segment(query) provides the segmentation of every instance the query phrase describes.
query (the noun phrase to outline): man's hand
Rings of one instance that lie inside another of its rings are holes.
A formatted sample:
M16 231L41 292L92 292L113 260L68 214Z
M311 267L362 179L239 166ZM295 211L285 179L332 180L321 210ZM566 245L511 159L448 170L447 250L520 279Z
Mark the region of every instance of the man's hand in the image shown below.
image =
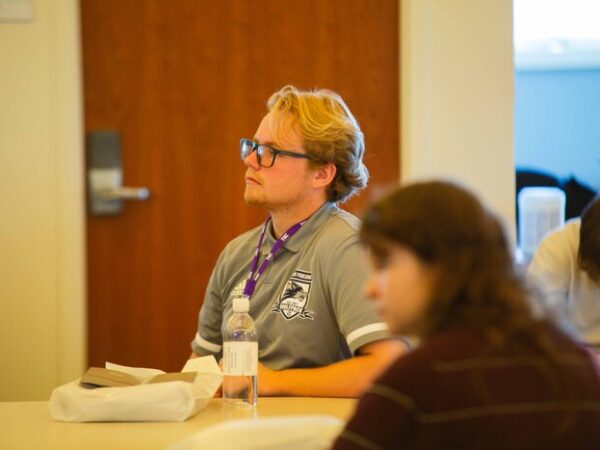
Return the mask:
M395 340L390 339L367 344L359 349L358 356L323 367L300 369L290 369L278 371L272 370L259 363L258 368L258 396L359 397L369 387L373 380L385 370L394 361L407 350L405 345Z
M258 396L276 396L281 394L276 387L278 379L278 375L280 372L273 370L269 369L265 366L259 362L258 365Z

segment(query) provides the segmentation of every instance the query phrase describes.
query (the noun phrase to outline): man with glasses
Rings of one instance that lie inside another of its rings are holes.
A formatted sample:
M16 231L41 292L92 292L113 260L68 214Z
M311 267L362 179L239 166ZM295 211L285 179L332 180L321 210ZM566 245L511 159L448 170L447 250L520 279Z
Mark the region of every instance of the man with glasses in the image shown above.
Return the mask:
M357 233L359 220L336 206L367 185L368 172L363 163L364 139L358 124L341 98L330 90L300 91L290 85L271 95L268 104L269 113L263 118L253 139L241 139L240 145L241 158L246 166L244 202L269 210L270 217L264 224L243 234L229 243L220 255L209 282L199 317L198 332L192 342L193 355L214 355L220 359L222 352L222 326L231 314L233 299L241 295L250 298L250 314L255 320L259 338L258 392L260 396L312 396L357 397L384 368L404 351L404 344L390 339L385 326L377 316L372 304L364 298L362 286L368 272L360 253Z

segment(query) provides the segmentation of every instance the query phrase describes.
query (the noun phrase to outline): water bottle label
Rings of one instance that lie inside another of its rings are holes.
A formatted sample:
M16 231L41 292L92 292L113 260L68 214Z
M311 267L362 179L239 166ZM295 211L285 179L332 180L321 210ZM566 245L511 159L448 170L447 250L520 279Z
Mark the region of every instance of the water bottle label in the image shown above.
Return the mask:
M253 376L257 375L258 349L258 342L225 342L223 350L223 372L225 375L240 376Z

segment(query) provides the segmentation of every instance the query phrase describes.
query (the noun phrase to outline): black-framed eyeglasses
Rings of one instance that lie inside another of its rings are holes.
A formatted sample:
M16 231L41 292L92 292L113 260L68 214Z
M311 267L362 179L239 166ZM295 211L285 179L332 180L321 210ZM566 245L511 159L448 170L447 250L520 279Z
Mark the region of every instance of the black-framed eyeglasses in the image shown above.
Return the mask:
M240 140L240 156L243 161L255 151L258 164L262 167L269 168L274 165L277 155L282 155L297 158L312 160L312 158L308 155L301 153L278 149L266 144L260 144L252 140L244 138Z

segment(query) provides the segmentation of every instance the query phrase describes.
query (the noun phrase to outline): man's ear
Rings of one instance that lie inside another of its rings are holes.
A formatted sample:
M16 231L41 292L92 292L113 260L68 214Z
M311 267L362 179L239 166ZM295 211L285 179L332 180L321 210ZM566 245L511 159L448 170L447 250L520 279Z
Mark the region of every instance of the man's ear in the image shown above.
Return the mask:
M318 167L314 169L313 178L313 187L318 188L325 187L329 185L333 180L337 172L337 169L334 163L329 163Z

